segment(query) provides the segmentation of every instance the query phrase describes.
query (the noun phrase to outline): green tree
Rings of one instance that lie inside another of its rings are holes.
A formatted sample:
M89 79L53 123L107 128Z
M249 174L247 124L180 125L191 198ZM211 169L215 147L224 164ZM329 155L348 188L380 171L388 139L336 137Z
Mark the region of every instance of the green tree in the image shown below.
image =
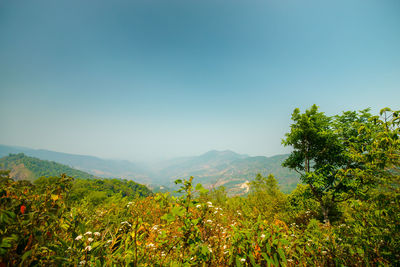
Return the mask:
M314 198L320 203L325 222L329 224L329 212L338 202L345 201L353 197L358 197L363 194L373 185L379 183L382 172L391 165L399 150L395 148L398 137L398 112L392 112L390 122L386 113L392 111L388 109L381 112L381 117L371 115L368 109L359 112L351 111L345 112L339 116L330 117L319 111L317 105L313 106L301 114L299 109L295 109L292 115L293 123L290 132L285 135L286 138L282 141L285 146L293 146L293 151L283 165L299 173L303 182L309 185Z
M250 182L250 191L248 197L248 205L250 206L251 210L250 214L256 218L259 214L264 218L273 219L271 218L277 217L280 212L284 209L286 201L285 195L280 191L279 187L274 175L270 174L268 177L264 177L259 173L254 180Z

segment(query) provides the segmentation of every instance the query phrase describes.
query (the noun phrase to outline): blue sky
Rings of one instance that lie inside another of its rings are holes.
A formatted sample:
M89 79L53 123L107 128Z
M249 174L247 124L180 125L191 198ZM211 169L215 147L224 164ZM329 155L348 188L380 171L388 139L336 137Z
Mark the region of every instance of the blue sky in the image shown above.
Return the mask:
M289 130L291 112L297 107L304 109L315 103L329 115L370 107L375 111L387 106L400 110L400 1L340 0L335 1L261 0L201 0L86 1L76 0L60 1L40 0L17 1L5 0L0 3L0 120L1 126L0 143L112 158L142 160L200 154L212 149L230 149L240 153L269 156L289 151L281 145L282 136Z

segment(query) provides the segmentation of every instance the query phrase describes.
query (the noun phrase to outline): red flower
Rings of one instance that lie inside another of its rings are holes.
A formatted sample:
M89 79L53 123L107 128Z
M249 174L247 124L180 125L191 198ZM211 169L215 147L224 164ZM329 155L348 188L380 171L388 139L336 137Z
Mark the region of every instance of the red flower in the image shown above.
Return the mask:
M26 206L25 205L21 205L20 210L22 214L24 214L26 210Z

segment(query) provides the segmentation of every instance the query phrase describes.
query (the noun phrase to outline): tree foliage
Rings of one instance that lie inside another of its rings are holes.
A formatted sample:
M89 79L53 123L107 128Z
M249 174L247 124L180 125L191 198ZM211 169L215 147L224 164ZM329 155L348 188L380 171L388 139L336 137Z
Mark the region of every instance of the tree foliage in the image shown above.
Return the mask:
M381 116L372 116L367 109L359 112L351 111L345 112L341 115L330 117L318 111L318 106L314 105L302 114L299 109L295 109L292 115L293 122L290 132L285 135L284 145L293 147L293 151L288 159L284 161L283 165L298 172L301 176L301 180L309 186L314 197L320 204L326 221L329 222L329 212L337 203L355 197L360 197L373 186L381 182L382 174L398 160L398 112L391 112L390 108L382 111Z

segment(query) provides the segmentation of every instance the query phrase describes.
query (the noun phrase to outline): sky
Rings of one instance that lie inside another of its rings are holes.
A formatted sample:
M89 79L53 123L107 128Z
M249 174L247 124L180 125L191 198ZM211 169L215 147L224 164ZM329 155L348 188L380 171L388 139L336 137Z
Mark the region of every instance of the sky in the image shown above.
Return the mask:
M145 160L198 155L213 149L222 150L228 149L242 154L271 156L291 151L281 145L281 140L289 130L291 113L297 107L304 110L314 104L329 115L338 114L345 110L358 110L370 107L374 113L385 106L400 110L400 0L337 0L333 1L311 0L117 0L28 0L24 1L2 0L0 6L0 144L21 146L116 159Z

